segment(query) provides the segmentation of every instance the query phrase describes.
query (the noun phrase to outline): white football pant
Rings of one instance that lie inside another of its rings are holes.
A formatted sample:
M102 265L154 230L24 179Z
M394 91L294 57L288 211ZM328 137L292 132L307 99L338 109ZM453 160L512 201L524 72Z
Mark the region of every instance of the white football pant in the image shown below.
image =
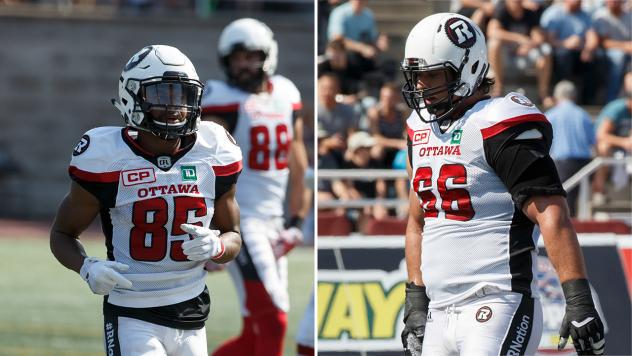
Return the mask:
M437 356L445 355L478 356L509 355L534 355L539 344L543 328L543 317L542 308L539 300L518 293L508 292L502 292L486 295L480 290L479 294L450 306L442 308L430 308L429 311L422 351L422 355Z

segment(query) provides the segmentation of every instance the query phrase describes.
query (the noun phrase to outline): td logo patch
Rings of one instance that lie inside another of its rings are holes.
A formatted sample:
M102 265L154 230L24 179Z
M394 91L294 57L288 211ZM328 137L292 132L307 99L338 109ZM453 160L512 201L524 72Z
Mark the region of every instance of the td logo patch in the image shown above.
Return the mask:
M462 130L458 129L460 130L456 130L452 133L451 140L450 144L460 144L461 142L462 134Z
M194 166L182 166L181 168L182 180L185 181L196 181L197 179L196 171L196 167Z
M77 156L81 154L87 150L89 146L90 142L90 137L87 135L83 135L81 139L74 148L73 151L72 156Z
M446 34L452 43L457 46L464 49L471 48L475 44L476 40L476 33L473 27L465 20L461 18L454 17L447 20L444 27Z

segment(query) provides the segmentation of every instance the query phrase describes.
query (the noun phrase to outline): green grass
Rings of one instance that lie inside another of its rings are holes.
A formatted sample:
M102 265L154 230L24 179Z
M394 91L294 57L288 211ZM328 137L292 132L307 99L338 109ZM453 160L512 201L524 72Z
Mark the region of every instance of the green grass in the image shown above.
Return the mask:
M0 355L62 355L66 356L81 355L103 355L101 298L93 294L77 274L66 269L57 262L49 251L47 238L2 238L0 244ZM236 293L226 272L209 274L207 282L212 298L211 314L206 326L209 350L211 351L223 341L239 333L241 325ZM291 252L289 260L289 283L292 308L289 317L289 328L285 343L285 354L295 354L295 333L312 290L314 257L312 248L302 248ZM103 241L84 241L87 252L91 255L103 257L105 250Z

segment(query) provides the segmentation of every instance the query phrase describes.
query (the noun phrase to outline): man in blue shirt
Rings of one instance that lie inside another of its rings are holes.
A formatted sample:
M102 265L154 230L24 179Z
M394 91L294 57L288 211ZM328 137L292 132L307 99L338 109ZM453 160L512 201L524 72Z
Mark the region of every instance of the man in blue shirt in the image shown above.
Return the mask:
M385 51L388 46L388 42L385 36L380 36L377 29L377 25L372 11L366 7L367 0L349 0L348 2L337 7L330 13L328 28L328 40L331 41L342 39L347 50L355 53L359 64L367 70L372 70L374 66L374 61L377 54L381 51Z
M593 122L589 114L574 103L576 96L576 88L572 82L564 80L555 85L554 96L557 104L551 109L545 113L553 128L553 139L550 154L555 162L558 173L562 182L568 179L589 162L592 156L591 148L595 143L595 138ZM573 189L567 193L567 199L570 210L571 216L575 216L578 189Z
M541 27L547 32L548 38L554 49L554 78L556 82L565 79L570 79L573 74L581 75L582 88L579 103L588 104L594 101L596 66L598 62L595 57L599 42L599 38L593 29L590 15L581 10L581 0L564 0L564 2L554 4L545 10L540 20Z

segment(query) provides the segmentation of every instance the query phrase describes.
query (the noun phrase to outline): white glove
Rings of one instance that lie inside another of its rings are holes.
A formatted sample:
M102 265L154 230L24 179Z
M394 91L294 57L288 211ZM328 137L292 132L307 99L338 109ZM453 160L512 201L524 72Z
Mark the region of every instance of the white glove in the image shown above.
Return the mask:
M211 259L218 259L225 253L225 246L219 237L220 231L210 229L196 225L186 224L180 224L181 229L191 235L194 239L186 241L182 244L183 251L189 260L194 261L205 261Z
M274 243L272 247L276 260L288 253L295 247L301 243L303 239L303 233L299 228L295 227L291 227L280 232L279 237Z
M91 257L84 258L84 262L80 270L80 275L88 284L93 293L100 295L107 295L115 288L131 289L133 283L115 270L124 271L129 270L129 266L115 261L107 261Z

